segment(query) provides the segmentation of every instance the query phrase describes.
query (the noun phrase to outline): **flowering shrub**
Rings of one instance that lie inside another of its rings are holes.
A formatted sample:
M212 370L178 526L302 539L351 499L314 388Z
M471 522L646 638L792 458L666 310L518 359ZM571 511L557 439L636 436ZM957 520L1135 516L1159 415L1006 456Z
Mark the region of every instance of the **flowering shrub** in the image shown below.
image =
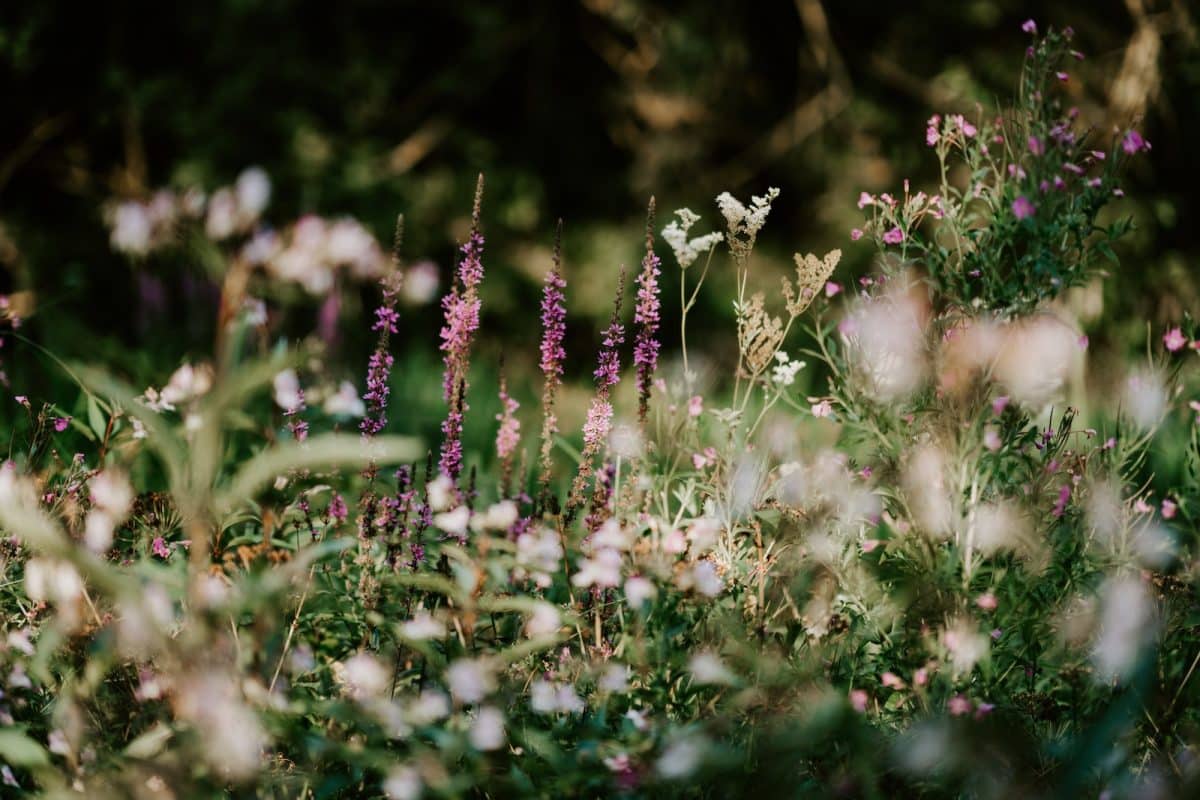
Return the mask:
M780 193L716 199L724 230L692 235L702 216L683 208L659 231L652 200L629 325L623 270L594 370L594 389L581 430L565 430L557 418L565 364L570 261L559 243L541 293L540 425L500 381L498 416L471 414L473 347L481 332L486 220L482 177L460 262L442 302L442 441L419 444L392 399L392 338L404 334L403 304L429 298L428 269L402 263L402 224L391 257L359 223L305 217L280 235L260 225L271 184L254 169L208 198L194 189L112 206L112 245L138 260L197 236L221 267L220 334L210 363L183 363L160 389L135 387L93 365L63 365L81 388L78 400L17 398L29 414L0 473L1 759L4 785L54 796L451 796L738 795L751 791L803 796L1159 796L1196 790L1196 516L1200 434L1180 398L1197 345L1190 321L1165 332L1147 363L1129 368L1112 403L1077 408L1087 343L1060 296L1096 276L1129 223L1105 221L1124 162L1150 146L1132 129L1096 144L1060 104L1071 33L1051 31L1031 43L1016 104L996 116L935 115L925 134L943 169L937 189L859 198L870 218L851 235L880 247L879 267L853 291L836 274L842 252L795 255L795 271L769 294L755 268L755 245ZM350 278L379 283L364 392L329 375L318 347L272 344L295 287L322 298ZM736 359L718 386L704 387L689 358L689 317L711 268L724 269L726 249L735 279ZM1146 463L1164 423L1189 432L1189 484L1155 493ZM463 430L478 425L495 431L494 475L465 470ZM663 269L678 270L678 318L660 294ZM798 377L811 364L827 388L815 397L798 395ZM666 319L679 319L680 353L661 347ZM614 389L632 379L634 402L624 409Z

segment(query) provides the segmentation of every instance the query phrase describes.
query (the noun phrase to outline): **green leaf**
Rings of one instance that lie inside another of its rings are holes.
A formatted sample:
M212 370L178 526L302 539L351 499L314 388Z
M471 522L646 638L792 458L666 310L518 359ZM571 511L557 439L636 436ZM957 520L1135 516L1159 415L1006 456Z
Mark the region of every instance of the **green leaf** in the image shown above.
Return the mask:
M0 759L18 767L34 768L48 766L50 762L49 754L44 747L17 728L0 729Z

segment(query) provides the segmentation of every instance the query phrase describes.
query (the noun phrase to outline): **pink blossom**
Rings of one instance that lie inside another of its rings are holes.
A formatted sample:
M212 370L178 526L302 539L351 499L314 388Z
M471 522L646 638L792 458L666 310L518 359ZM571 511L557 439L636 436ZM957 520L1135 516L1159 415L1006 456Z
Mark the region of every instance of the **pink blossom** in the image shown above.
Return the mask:
M1009 396L997 396L992 403L992 409L994 414L998 416L1003 413L1010 400Z
M862 543L862 549L864 553L869 553L874 551L882 542L876 539L865 539Z
M1002 442L998 432L994 426L989 426L985 429L983 441L985 448L992 452L998 451L1002 446Z
M865 690L857 689L851 691L849 697L850 703L853 709L859 713L865 713L868 707L869 695Z
M976 597L975 604L981 609L985 611L994 611L998 606L998 601L994 594L989 592Z
M922 686L926 685L929 679L928 670L925 668L919 668L914 672L913 679L915 685Z
M695 395L690 398L688 402L688 413L689 417L699 417L703 411L703 398L699 395Z
M862 229L855 228L850 231L850 239L853 241L857 241L861 239L864 235Z
M947 706L949 713L953 716L962 716L970 713L972 709L972 702L962 694L958 694L951 698Z
M65 431L71 421L71 417L57 417L54 421L53 425L56 432L61 432Z
M860 194L857 204L858 208L861 209L869 205L873 205L876 201L874 197L863 190Z
M811 406L811 412L815 417L822 418L831 417L833 412L831 402L827 399L823 399Z
M1034 204L1027 198L1023 195L1016 197L1012 204L1012 210L1015 217L1019 220L1023 220L1033 216L1036 211Z
M171 552L163 537L160 536L153 539L151 547L153 554L158 557L165 560L170 556Z
M1055 73L1057 79L1061 82L1067 82L1069 79L1069 74L1063 71L1059 71Z
M1164 345L1168 351L1175 352L1181 349L1187 344L1187 340L1178 326L1169 330L1164 334L1163 339Z
M904 240L905 236L903 231L898 227L893 227L883 235L883 241L887 244L899 244Z
M901 678L891 671L885 671L881 677L881 682L885 687L899 690L903 690L906 686L905 682Z
M1037 27L1036 22L1032 19L1028 19L1022 23L1021 29L1022 31L1035 36L1037 32Z
M1131 129L1125 135L1122 142L1122 148L1125 153L1130 155L1135 154L1141 151L1147 151L1151 149L1150 143L1143 138L1140 133L1135 130Z
M1034 136L1029 136L1027 142L1028 148L1031 154L1035 156L1040 156L1044 154L1044 145L1041 139Z
M1177 504L1171 500L1164 498L1161 504L1161 516L1165 519L1170 519L1174 518L1177 512Z
M1060 488L1056 502L1052 510L1052 515L1056 518L1061 518L1064 514L1071 495L1071 489L1070 485L1065 485Z
M841 285L835 282L829 281L825 285L825 293L827 298L832 298L842 291Z

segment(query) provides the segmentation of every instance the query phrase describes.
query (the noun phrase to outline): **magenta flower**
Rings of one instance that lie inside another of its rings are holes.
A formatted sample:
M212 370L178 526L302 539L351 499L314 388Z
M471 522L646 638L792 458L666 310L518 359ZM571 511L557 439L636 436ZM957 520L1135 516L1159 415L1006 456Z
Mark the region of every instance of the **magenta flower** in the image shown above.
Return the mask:
M507 496L511 477L513 455L520 441L520 421L515 414L521 405L508 394L506 380L501 375L499 394L502 410L495 418L500 424L497 433L495 443L497 457L501 464L501 493Z
M1144 150L1148 151L1151 145L1135 130L1131 129L1126 134L1122 142L1122 148L1125 153L1132 155Z
M151 547L153 555L165 560L170 557L171 551L163 537L160 536L153 539Z
M1027 142L1028 149L1032 155L1037 156L1043 155L1045 150L1043 141L1039 138L1034 136L1029 136Z
M826 297L831 298L843 291L841 285L835 282L827 281L824 288Z
M1167 331L1163 337L1163 343L1167 350L1171 352L1175 352L1183 348L1187 344L1187 340L1178 326Z
M1015 217L1019 220L1023 220L1033 216L1037 210L1034 205L1029 199L1022 195L1017 197L1012 204L1012 210Z
M65 431L71 421L71 417L56 417L53 423L53 426L56 432L61 432Z
M861 209L869 205L873 205L876 201L874 197L863 190L857 202L857 207Z
M1027 19L1021 26L1022 31L1035 36L1037 32L1037 27L1036 22L1032 19Z
M898 227L894 227L883 234L883 241L887 244L892 244L892 245L901 243L905 237L904 232Z
M850 233L850 239L853 241L857 241L861 239L864 234L863 230L858 228L853 228Z

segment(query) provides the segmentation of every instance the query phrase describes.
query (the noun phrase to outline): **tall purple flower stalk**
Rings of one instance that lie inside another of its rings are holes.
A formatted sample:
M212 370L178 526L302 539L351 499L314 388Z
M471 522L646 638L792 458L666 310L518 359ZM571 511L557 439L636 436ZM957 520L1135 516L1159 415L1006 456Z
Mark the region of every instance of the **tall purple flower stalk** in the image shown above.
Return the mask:
M649 203L647 215L646 250L641 271L637 279L638 286L634 322L637 327L633 358L636 371L639 422L645 426L654 372L657 366L660 344L657 335L660 324L660 304L658 280L660 261L653 248L654 237L653 233L655 202L653 196Z
M541 401L543 420L540 438L540 465L538 505L544 508L548 496L551 477L551 453L554 436L558 430L554 406L558 388L561 384L566 353L564 343L566 328L565 292L566 282L562 273L562 223L561 218L558 223L553 254L553 267L545 276L541 306L542 338L540 348L540 367L544 377Z
M462 257L451 290L442 300L445 322L440 332L444 363L443 394L448 406L447 417L442 425L443 441L439 461L439 471L456 481L462 469L462 450L461 437L464 415L468 409L465 399L471 345L479 327L481 303L478 291L484 272L482 257L484 238L480 231L480 210L483 188L482 173L478 179L474 200L471 231L467 241L461 248Z
M568 522L573 519L582 502L586 484L592 473L594 458L603 446L610 430L613 410L610 400L612 387L620 380L619 348L625 342L625 331L620 319L626 276L624 266L619 273L613 311L609 324L603 333L597 368L594 373L597 390L590 406L583 430L584 440L584 449L578 471L573 482L566 510L566 518Z
M402 275L399 269L399 255L403 234L403 215L398 218L393 247L393 268L381 279L382 303L375 311L375 321L370 329L377 333L376 346L369 359L367 378L367 391L363 396L366 412L358 427L365 437L371 437L379 433L386 427L387 421L386 413L390 391L390 373L395 360L389 351L390 335L398 333L398 314L396 306L400 291Z

